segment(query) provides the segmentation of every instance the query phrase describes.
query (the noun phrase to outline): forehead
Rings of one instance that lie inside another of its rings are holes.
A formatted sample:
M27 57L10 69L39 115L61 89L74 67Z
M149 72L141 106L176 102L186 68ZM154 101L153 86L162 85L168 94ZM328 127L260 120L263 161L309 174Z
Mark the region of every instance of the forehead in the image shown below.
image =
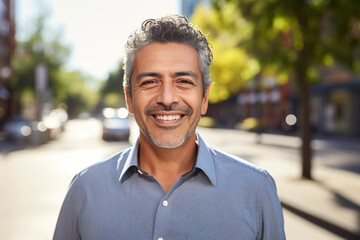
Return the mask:
M176 70L185 70L184 68L190 68L186 70L195 70L196 72L200 72L198 53L196 49L186 44L180 43L172 43L153 43L137 51L135 55L134 67L134 71L138 71L161 70L167 70L180 68Z

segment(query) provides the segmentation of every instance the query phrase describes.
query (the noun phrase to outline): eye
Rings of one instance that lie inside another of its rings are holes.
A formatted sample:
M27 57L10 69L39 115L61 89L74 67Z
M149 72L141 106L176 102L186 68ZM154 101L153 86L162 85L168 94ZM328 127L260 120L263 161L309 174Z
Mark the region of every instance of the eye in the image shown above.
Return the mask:
M183 84L184 84L187 85L185 84L194 85L193 81L186 79L180 79L179 78L178 83Z
M142 87L148 87L152 85L157 83L157 81L153 79L148 79L150 80L145 80L141 82L140 82L139 86Z
M147 81L143 81L141 84L141 85L145 85L154 83L156 81L152 80L145 80Z

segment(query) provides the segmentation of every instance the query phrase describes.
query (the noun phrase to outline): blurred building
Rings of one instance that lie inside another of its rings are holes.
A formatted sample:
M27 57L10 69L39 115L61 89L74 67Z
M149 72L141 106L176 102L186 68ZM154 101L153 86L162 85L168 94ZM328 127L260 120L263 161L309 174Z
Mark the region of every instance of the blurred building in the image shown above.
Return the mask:
M10 116L10 111L11 95L6 86L12 75L11 60L14 52L15 44L15 27L14 4L14 0L0 0L0 129L5 122Z
M209 104L207 116L214 118L218 127L234 128L240 123L245 123L252 119L250 126L244 125L245 129L266 131L295 132L298 128L299 105L300 103L296 88L291 82L283 84L278 84L275 78L266 77L259 80L254 79L248 87L237 94L222 102L214 104ZM352 74L349 70L338 67L334 67L321 70L321 78L319 83L310 87L310 100L311 104L310 111L310 118L313 133L322 135L347 137L360 139L360 78Z
M322 134L346 136L360 138L360 78L352 74L349 70L337 66L332 68L323 70L321 76L322 76L321 83L311 88L311 97L313 112L312 119L317 132Z
M286 122L287 117L290 115L296 118L297 106L297 98L292 89L293 87L290 82L282 84L278 84L275 77L266 76L268 77L256 78L244 89L237 94L231 97L225 101L213 104L209 104L207 115L215 119L217 126L228 128L241 127L250 130L272 131L271 130L290 132L294 131L296 128L297 118ZM239 125L242 123L247 123L242 126Z

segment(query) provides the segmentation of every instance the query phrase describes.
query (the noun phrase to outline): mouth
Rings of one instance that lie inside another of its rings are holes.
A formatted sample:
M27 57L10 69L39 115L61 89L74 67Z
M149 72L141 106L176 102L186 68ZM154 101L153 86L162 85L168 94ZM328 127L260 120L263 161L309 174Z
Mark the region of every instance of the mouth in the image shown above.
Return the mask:
M164 128L172 127L171 128L179 126L184 120L187 116L191 116L192 114L192 110L188 107L174 106L166 108L164 106L158 105L160 106L153 106L146 109L145 112L146 115L152 118L153 122L159 127Z
M163 121L174 121L178 120L185 115L176 114L174 115L162 115L154 114L153 117L154 117L158 120Z
M185 116L185 114L175 113L170 113L166 114L162 113L157 113L151 115L154 120L155 124L159 127L163 128L164 127L168 128L169 127L170 127L172 128L180 125Z

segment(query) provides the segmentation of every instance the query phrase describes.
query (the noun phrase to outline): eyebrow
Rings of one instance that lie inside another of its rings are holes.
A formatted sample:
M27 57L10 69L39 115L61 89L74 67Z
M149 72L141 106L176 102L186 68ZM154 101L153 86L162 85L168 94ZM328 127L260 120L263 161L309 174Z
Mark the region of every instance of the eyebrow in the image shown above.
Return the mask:
M179 72L174 72L176 73L172 74L172 77L185 76L190 76L194 78L196 81L198 78L198 77L194 71L183 71Z
M137 82L139 82L141 78L146 77L160 77L161 75L161 74L154 72L142 72L144 73L140 73L136 75L135 80Z
M188 76L192 77L196 80L198 80L198 77L195 72L190 70L191 71L184 71L176 72L172 74L171 73L171 77ZM160 73L152 72L144 72L136 75L135 80L137 82L138 82L144 77L161 77L161 75Z

